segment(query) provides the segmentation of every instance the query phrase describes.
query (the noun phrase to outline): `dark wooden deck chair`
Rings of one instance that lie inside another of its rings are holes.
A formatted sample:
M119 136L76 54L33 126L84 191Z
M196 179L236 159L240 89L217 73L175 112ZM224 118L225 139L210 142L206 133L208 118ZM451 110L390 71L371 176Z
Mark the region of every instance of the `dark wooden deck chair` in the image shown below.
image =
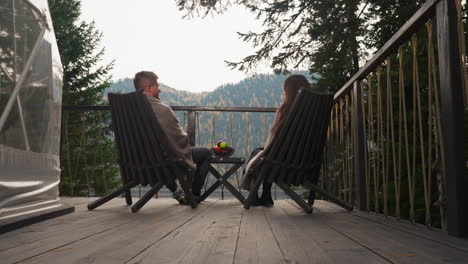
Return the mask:
M176 157L171 148L167 143L168 141L156 117L146 96L143 92L138 91L125 94L109 93L108 95L111 111L113 128L118 152L118 158L123 186L88 205L88 209L91 210L124 193L128 205L132 204L130 189L138 185L146 186L150 185L151 189L145 194L132 207L132 211L136 212L167 183L173 183L176 179L179 181L188 201L194 209L197 204L194 200L190 190L191 174L192 168L181 159Z
M300 90L286 119L284 124L280 129L270 145L264 150L263 155L250 169L257 177L254 188L250 193L248 198L244 204L245 209L249 209L253 197L257 194L258 190L264 179L270 183L274 182L303 209L306 213L312 213L312 205L315 198L315 193L318 193L348 210L352 210L353 207L341 201L331 194L323 190L317 186L323 155L327 132L333 101L333 94L318 94L306 89ZM296 186L302 185L309 189L309 203L307 203L289 187L292 185Z

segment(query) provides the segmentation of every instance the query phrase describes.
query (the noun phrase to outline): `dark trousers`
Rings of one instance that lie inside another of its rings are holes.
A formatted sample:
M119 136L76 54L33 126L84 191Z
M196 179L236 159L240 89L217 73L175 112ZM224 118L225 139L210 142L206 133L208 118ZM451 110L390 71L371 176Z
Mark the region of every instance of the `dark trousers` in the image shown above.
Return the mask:
M203 188L208 171L208 161L211 157L212 153L209 148L201 147L191 147L192 157L193 160L196 165L196 169L192 176L193 181L192 182L192 193L197 196L201 196L201 189Z
M191 147L192 157L193 160L196 165L196 169L193 171L192 178L192 194L199 196L201 195L201 190L203 187L206 177L208 173L208 165L207 161L211 158L211 151L209 148L201 147ZM173 192L177 189L177 185L175 183L173 184L167 185L168 189Z
M264 192L266 194L264 195L270 194L271 197L271 193L272 183L268 183L265 179L262 184L263 187L262 196ZM261 151L265 149L263 148L255 148L251 153L249 158L247 162L247 164ZM256 179L255 175L251 175L252 178L255 179ZM244 167L243 175L245 175L245 169ZM249 191L253 191L251 190L249 189ZM254 181L256 180L252 180Z

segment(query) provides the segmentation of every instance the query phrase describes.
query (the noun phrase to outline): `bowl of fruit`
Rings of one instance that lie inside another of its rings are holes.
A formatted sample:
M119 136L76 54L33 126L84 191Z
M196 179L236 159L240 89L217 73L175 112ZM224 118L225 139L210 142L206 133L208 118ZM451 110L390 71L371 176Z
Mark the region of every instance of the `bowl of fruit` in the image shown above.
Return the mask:
M221 140L217 142L216 146L211 149L214 155L214 156L221 157L230 157L234 152L234 148L228 145L228 143L222 140Z

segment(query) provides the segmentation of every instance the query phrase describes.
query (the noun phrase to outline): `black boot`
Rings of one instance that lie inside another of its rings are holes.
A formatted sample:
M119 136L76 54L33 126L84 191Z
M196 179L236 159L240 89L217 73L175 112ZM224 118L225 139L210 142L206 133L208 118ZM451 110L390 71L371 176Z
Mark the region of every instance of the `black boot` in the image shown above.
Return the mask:
M251 206L259 206L263 205L263 202L258 198L258 194L256 194L253 198L251 202L250 203Z
M272 183L263 182L263 190L260 200L263 206L271 207L275 205L274 204L271 194L271 191Z

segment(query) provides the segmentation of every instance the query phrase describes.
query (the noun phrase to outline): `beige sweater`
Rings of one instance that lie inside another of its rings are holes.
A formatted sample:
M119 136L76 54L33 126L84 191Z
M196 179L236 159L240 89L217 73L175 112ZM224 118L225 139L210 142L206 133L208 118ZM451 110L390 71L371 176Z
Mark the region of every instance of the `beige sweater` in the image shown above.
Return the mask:
M195 165L192 158L191 149L189 141L187 134L179 124L179 122L172 109L167 105L163 103L158 99L151 96L147 95L147 97L150 103L154 113L168 139L169 146L173 148L172 150L177 156L183 160L192 167L195 168Z

